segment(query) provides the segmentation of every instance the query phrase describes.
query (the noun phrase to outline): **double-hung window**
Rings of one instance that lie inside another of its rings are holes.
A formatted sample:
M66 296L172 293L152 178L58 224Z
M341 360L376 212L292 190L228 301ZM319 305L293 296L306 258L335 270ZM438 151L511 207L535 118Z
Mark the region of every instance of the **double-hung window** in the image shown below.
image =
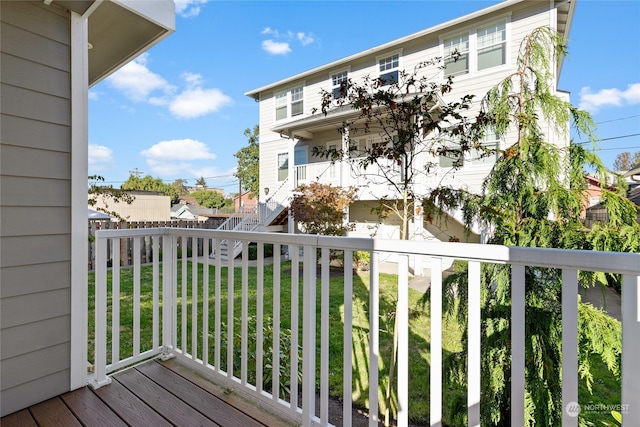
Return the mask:
M479 147L470 150L470 162L475 165L480 164L491 164L495 163L497 158L500 139L496 132L489 129L485 135L484 140Z
M286 91L282 92L276 93L275 98L276 120L286 119L288 116L287 110L288 102L287 103L288 95Z
M460 142L452 139L450 140L443 141L443 149L439 156L439 166L443 168L460 167L464 165L464 153L460 145Z
M477 30L477 64L478 70L483 70L492 67L502 65L506 63L506 22L504 20L481 28Z
M387 85L399 82L399 54L395 54L390 56L382 58L378 60L379 72L379 78Z
M303 112L303 87L301 86L291 90L291 115L294 116L301 115Z
M332 88L333 98L336 99L345 98L347 94L348 87L347 86L348 79L348 75L347 71L346 71L331 75L332 83Z
M277 153L278 181L284 181L288 176L288 162L289 156L288 152Z
M465 33L444 39L443 43L444 47L444 62L445 68L444 72L445 76L454 75L465 74L469 72L469 33Z
M507 33L508 25L508 19L504 18L489 24L484 24L460 33L452 35L442 39L442 52L444 64L444 76L451 76L471 74L507 64L508 46L508 37Z
M288 91L277 92L275 95L275 108L276 120L281 120L296 116L303 114L304 90L303 86L299 86Z

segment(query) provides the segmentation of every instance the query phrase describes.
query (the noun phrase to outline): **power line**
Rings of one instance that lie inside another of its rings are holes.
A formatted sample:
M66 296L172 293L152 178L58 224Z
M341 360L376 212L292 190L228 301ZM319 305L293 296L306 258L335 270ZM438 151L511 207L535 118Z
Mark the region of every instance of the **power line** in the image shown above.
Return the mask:
M608 141L613 140L628 138L638 136L640 136L640 133L636 133L634 134L624 135L606 138L599 139L598 141L583 141L575 143L577 144L581 144L596 143L604 141Z
M602 124L619 121L640 117L640 115L634 115L630 116L619 118L608 120L595 123L597 124Z

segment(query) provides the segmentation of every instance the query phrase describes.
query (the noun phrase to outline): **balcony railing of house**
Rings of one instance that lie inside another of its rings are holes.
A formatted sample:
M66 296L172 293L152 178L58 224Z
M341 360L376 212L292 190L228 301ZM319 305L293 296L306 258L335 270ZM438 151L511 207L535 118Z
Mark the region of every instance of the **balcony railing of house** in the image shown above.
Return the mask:
M398 340L396 397L398 426L409 425L409 373L410 347L409 258L424 257L430 267L430 361L420 360L429 365L430 425L435 426L442 423L443 393L443 308L442 303L443 261L455 259L468 261L468 289L467 406L469 425L479 425L480 414L481 318L481 263L511 265L511 425L524 425L525 401L525 267L536 266L562 270L562 408L578 400L578 271L605 271L622 275L622 395L624 426L640 426L640 311L640 256L636 254L593 252L452 243L439 243L285 234L163 228L155 229L97 231L96 238L94 387L108 384L111 372L153 356L175 357L212 376L231 389L297 420L304 426L332 425L328 414L330 378L335 380L328 356L338 350L344 367L354 366L356 350L366 356L368 387L359 390L368 395L369 426L378 426L382 364L380 349L381 319L388 314L381 311L379 258L390 252L397 254L397 319ZM212 260L184 250L186 243L220 250L222 240L239 241L243 249L242 259ZM363 380L347 368L342 370L343 426L352 425L352 396ZM122 239L132 239L134 259L132 271L107 260L107 240L117 249ZM120 325L123 311L122 279L125 274L132 275L132 325ZM356 250L370 253L369 283L362 283L351 267ZM343 282L338 296L329 292L330 280L337 273L330 268L330 253L341 252L346 267L338 272ZM152 239L153 263L142 270L138 248L142 238ZM562 426L578 426L575 412L564 410ZM248 253L251 242L257 244L256 266L249 267ZM343 341L340 349L330 348L330 335L339 331ZM273 245L273 266L262 262L266 246ZM368 333L363 348L354 347L354 335ZM329 301L339 298L340 313L329 312ZM279 257L283 246L289 246L290 265ZM363 311L366 321L354 324L354 314ZM123 340L132 341L132 349L120 351ZM290 292L281 292L284 282L290 283ZM124 339L124 326L133 331Z
M295 185L296 187L302 184L309 184L317 181L325 184L338 185L340 184L340 163L324 162L318 162L316 163L312 163L295 166Z

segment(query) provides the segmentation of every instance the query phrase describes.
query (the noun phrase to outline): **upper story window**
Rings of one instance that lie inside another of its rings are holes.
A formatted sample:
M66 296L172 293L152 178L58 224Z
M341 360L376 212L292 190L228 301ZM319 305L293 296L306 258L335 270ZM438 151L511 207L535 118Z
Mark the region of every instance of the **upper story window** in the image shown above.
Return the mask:
M303 87L301 86L296 88L291 91L291 115L294 116L301 115L303 112Z
M469 72L469 36L467 32L450 38L444 39L443 43L444 47L444 52L445 68L444 72L446 76L453 75L465 74Z
M287 107L287 92L280 92L275 95L276 120L280 120L288 118Z
M275 95L275 108L276 120L281 120L303 114L304 100L304 91L303 86L299 86L288 91L277 92Z
M387 84L397 83L399 80L399 54L395 54L390 56L378 59L379 73L379 78Z
M477 30L477 58L478 70L480 70L505 64L506 62L506 23L504 20Z
M332 86L333 98L337 99L346 97L347 93L348 72L344 71L331 76L332 82Z
M442 52L445 67L444 76L472 74L472 73L498 67L506 64L508 51L508 18L473 28L463 32L446 37L441 39Z

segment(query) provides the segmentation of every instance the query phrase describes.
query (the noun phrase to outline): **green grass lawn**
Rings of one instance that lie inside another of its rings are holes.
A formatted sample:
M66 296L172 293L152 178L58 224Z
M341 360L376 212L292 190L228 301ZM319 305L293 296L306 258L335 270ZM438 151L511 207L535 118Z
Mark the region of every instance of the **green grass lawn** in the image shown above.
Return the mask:
M418 301L423 294L410 289L409 362L409 413L412 424L429 424L429 355L430 331L429 307L420 307ZM353 278L353 396L355 406L367 407L369 393L368 374L369 324L368 319L369 273L361 273ZM331 396L342 396L343 356L344 352L343 341L344 286L342 277L330 278L329 329L329 383ZM381 385L379 398L381 415L385 411L384 395L387 391L389 362L392 349L397 280L397 276L380 274L380 345L381 363L379 375ZM291 347L291 306L293 298L289 261L280 265L280 326L282 334L280 342L281 397L288 393L291 351L297 351ZM120 358L133 354L133 269L123 268L120 272ZM613 378L603 365L593 362L595 384L591 396L584 386L580 388L580 402L620 403L620 378ZM152 278L152 266L142 266L141 271L141 352L151 348ZM273 265L265 265L264 270L264 365L272 367L273 295ZM248 290L249 382L255 381L256 308L257 304L257 268L249 267L248 281L251 285ZM182 321L182 265L178 264L178 329L177 346L191 348L192 264L188 261L186 280L187 333L184 342L180 333ZM454 318L444 318L442 331L443 359L451 355L462 356L462 328ZM240 377L240 363L241 269L237 267L234 271L234 374ZM227 302L228 296L227 267L221 267L220 317L223 324L220 348L222 370L228 370L226 344ZM208 303L209 311L209 363L214 364L215 345L214 338L215 302L216 298L214 285L215 267L210 265ZM89 356L93 356L94 274L89 273ZM466 400L466 389L453 389L444 385L444 402ZM198 325L202 324L202 290L203 264L198 266ZM302 315L303 287L301 277L298 290L299 320L299 344L302 344ZM110 358L111 335L111 270L108 274L108 303L109 309L108 362ZM317 294L318 345L320 343L320 282L318 279ZM271 391L271 375L265 366L264 390ZM202 332L198 327L197 357L202 358ZM444 405L444 420L451 419L450 408ZM600 421L601 415L587 417L589 421ZM302 368L302 358L299 356L299 372ZM395 409L395 398L391 406Z

